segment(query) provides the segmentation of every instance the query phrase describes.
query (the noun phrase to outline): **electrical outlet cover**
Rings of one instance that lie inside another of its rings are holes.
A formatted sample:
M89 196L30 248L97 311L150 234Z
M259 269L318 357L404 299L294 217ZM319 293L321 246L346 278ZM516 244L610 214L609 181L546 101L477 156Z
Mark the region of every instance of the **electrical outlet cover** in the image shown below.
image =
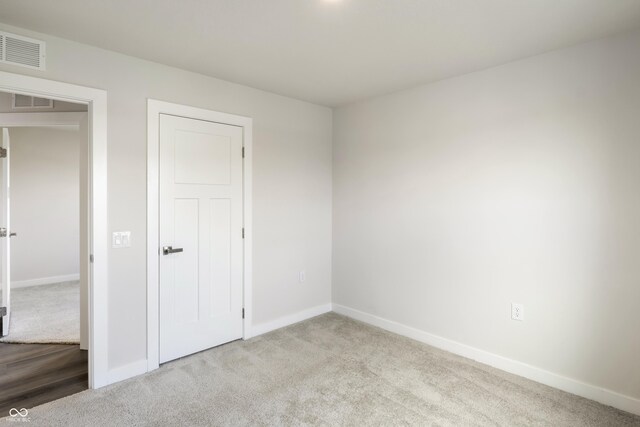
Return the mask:
M524 308L522 304L511 303L511 316L513 320L517 320L520 321L524 320Z

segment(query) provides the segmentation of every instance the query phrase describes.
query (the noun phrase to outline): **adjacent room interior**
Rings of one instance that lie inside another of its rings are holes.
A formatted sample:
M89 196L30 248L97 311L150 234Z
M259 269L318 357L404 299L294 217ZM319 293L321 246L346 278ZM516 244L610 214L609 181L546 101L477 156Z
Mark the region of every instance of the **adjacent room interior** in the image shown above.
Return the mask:
M521 2L506 0L270 0L129 2L125 5L95 0L1 0L0 5L0 126L3 130L1 219L2 288L0 354L0 416L41 425L361 425L640 426L640 143L640 1L548 0Z
M0 127L2 131L2 188L0 200L2 245L0 249L2 281L0 295L6 315L2 317L2 333L0 339L0 360L11 376L7 378L0 393L0 409L5 415L18 401L35 405L86 389L88 368L86 338L81 343L81 313L86 316L87 304L81 309L81 281L87 286L86 267L81 278L81 229L86 234L81 218L86 211L87 194L86 177L87 129L87 106L25 95L0 92Z

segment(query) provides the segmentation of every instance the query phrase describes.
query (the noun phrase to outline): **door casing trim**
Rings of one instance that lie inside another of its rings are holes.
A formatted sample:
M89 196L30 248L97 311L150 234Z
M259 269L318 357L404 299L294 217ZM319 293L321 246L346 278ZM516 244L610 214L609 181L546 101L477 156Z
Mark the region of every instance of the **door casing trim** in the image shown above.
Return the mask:
M89 264L88 359L89 363L88 380L90 388L98 388L111 383L108 362L108 267L107 176L107 92L103 90L40 78L0 71L0 91L84 104L88 105L89 151L89 228L89 251L93 256L94 262Z
M242 127L244 152L243 171L243 220L245 235L243 243L243 304L245 315L243 321L243 340L253 336L251 331L252 319L252 165L252 118L152 99L147 99L147 106L147 372L159 368L159 172L159 143L160 115L164 114Z

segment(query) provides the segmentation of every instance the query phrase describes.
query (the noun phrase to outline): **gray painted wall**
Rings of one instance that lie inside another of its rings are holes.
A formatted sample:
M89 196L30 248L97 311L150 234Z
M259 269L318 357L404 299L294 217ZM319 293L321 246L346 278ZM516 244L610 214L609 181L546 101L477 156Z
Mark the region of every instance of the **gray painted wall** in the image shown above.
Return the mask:
M12 94L4 92L0 92L0 113L13 113L36 112L80 112L87 111L87 106L82 104L78 104L61 101L54 101L53 108L26 108L12 109Z
M333 302L337 303L578 380L637 398L640 394L640 206L640 31L562 50L337 109L334 116L334 163ZM525 304L525 321L510 320L510 302Z
M251 117L254 121L253 203L254 209L254 259L253 319L256 324L270 321L331 301L331 233L332 113L330 109L100 49L0 24L4 30L45 40L47 44L47 70L42 72L1 64L0 70L104 89L108 91L108 231L132 231L132 248L109 250L108 282L109 344L108 363L110 370L146 359L146 101L151 98ZM298 283L298 272L306 269L306 282Z
M21 281L67 275L79 274L79 153L82 136L78 130L70 130L47 128L10 128L11 151L11 229L19 234L11 240L12 283Z

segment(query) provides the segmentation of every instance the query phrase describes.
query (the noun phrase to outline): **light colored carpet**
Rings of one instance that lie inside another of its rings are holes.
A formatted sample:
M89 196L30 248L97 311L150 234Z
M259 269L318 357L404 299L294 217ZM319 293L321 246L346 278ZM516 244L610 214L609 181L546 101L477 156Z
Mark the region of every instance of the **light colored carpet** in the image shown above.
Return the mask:
M374 425L507 426L611 426L640 425L639 417L521 378L338 315L331 313L246 341L238 341L166 364L155 372L98 390L90 390L34 408L29 413L31 425L62 426L143 426L275 425L370 426Z
M12 289L11 294L11 311L12 315L9 334L5 337L1 338L0 342L11 343L46 343L79 344L79 332L80 322L79 305L80 301L79 292L79 281Z

